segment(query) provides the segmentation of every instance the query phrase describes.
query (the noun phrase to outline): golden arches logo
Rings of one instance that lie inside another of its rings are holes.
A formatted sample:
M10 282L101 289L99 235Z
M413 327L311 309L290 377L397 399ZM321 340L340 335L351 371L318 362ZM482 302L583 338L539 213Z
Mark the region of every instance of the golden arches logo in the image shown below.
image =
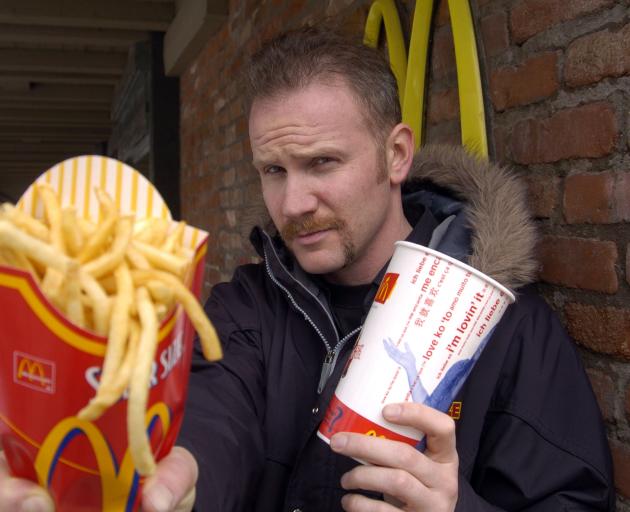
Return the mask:
M460 401L454 401L449 408L447 415L448 414L452 419L456 420L460 419L462 410L462 402Z
M46 378L45 373L42 363L26 358L22 358L19 363L17 369L17 378L20 379L24 377L31 381L36 381L41 382Z
M420 0L416 2L409 47L409 56L407 57L401 24L394 0L375 0L369 10L364 33L364 43L375 48L378 44L381 26L385 25L385 35L387 39L390 65L397 80L404 122L412 128L416 137L416 149L421 144L423 137L422 123L424 115L426 71L433 4L434 0ZM479 62L473 22L468 0L448 0L455 50L458 84L462 143L471 151L483 157L488 157L488 148Z
M398 278L400 274L394 273L386 273L381 283L377 292L374 300L379 303L383 304L390 298L392 294Z
M365 435L372 437L378 437L384 439L386 439L386 436L381 434L382 435L377 434L376 430L372 429L365 432Z
M18 351L13 351L13 373L15 382L26 387L47 393L54 393L55 389L55 366L53 362L38 358L29 354Z
M102 512L108 512L131 511L138 489L139 477L135 470L129 450L126 451L119 468L107 441L101 432L93 423L74 417L69 417L60 421L49 433L40 447L35 462L35 468L40 485L50 487L58 463L64 464L59 460L68 444L78 435L83 435L88 439L96 459L98 472L101 481L102 497ZM147 411L145 419L149 432L153 429L157 420L161 422L165 436L170 426L170 411L167 405L162 402L157 402Z

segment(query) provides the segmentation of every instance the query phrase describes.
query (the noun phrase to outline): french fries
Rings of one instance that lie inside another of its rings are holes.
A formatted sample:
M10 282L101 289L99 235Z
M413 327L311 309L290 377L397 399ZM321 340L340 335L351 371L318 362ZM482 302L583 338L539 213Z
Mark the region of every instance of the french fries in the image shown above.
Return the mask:
M157 344L157 336L158 320L154 305L145 287L139 287L136 291L136 298L141 327L141 332L136 352L147 356L136 362L132 370L132 377L130 381L128 404L128 428L130 439L129 446L137 471L142 475L152 474L155 470L155 462L152 455L149 441L144 431L134 427L139 423L143 425L145 413L147 406L147 392L150 382L150 371Z
M103 220L97 225L79 217L72 207L62 208L54 189L46 184L37 184L36 191L44 206L44 219L36 219L8 203L0 206L0 263L30 272L50 301L73 323L108 338L98 389L94 397L76 414L80 419L95 421L128 390L127 421L129 448L137 470L142 477L150 474L156 469L145 424L151 368L157 349L159 322L180 303L199 335L204 354L210 360L221 359L222 351L215 331L199 303L187 287L192 267L192 252L181 243L186 224L154 219L139 220L119 214L115 203L104 190L96 190Z

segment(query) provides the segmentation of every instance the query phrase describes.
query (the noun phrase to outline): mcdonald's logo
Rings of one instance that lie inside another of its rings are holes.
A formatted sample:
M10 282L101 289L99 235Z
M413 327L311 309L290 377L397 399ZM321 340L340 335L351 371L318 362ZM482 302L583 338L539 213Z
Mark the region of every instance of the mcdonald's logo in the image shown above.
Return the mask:
M462 403L461 401L453 401L448 411L448 415L455 420L456 420L460 419L461 415Z
M55 390L56 376L56 370L55 363L18 351L14 351L13 356L13 366L14 382L29 388L47 393L54 394Z
M380 285L374 300L379 303L384 304L390 297L393 292L395 286L398 278L400 274L394 273L386 273Z
M375 0L372 4L367 18L364 33L364 44L377 48L381 28L384 24L390 64L397 81L403 117L403 121L411 127L415 135L417 149L422 142L428 53L431 23L434 0L416 1L409 46L408 59L399 16L394 0ZM448 0L455 52L460 109L460 117L462 144L470 151L482 157L488 157L488 147L480 69L473 21L468 0Z
M54 485L53 478L56 471L63 471L64 463L62 459L64 450L78 435L86 437L92 449L101 483L101 512L132 512L139 490L140 478L135 468L128 448L121 461L116 460L107 439L94 423L74 417L64 418L51 429L40 447L35 460L35 468L40 486L49 487ZM145 420L149 436L160 420L164 437L168 433L171 421L171 411L165 403L159 401L146 412Z

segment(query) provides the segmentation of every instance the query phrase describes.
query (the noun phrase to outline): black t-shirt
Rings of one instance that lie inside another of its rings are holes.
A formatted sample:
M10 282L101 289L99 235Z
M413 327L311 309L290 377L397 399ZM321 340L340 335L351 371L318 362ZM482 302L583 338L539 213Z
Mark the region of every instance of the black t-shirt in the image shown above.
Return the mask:
M340 337L342 337L361 325L366 310L364 304L366 296L372 287L372 283L362 285L350 286L333 284L328 282L323 285L327 291L329 301L335 322L340 333Z
M351 286L334 284L321 279L320 285L326 292L336 325L340 333L341 338L361 325L364 318L368 311L385 271L386 265L376 277L372 283ZM432 213L427 209L421 207L414 213L417 217L414 228L405 240L427 246L432 233L438 223Z

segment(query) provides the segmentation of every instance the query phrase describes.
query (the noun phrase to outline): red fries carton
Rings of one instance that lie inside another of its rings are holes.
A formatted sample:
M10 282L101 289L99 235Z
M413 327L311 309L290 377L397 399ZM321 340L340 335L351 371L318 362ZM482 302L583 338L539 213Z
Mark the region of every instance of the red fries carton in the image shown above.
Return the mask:
M79 420L75 415L95 395L106 347L106 339L72 324L47 300L30 274L0 265L0 345L3 356L0 360L0 440L13 475L30 479L49 489L60 511L130 511L138 509L141 479L135 470L127 445L127 411L125 395L95 422ZM154 187L139 173L121 162L100 156L83 156L64 161L50 169L35 181L50 184L58 194L62 206L73 204L80 215L99 223L99 205L93 190L98 187L105 189L114 200L123 214L135 214L136 218L156 217L171 220L170 212ZM171 449L181 424L186 393L194 330L180 304L161 323L152 371L146 418L146 424L154 455L158 460ZM190 289L198 297L201 290L207 239L207 232L187 226L183 239L185 246L195 252ZM36 217L43 218L43 207L32 185L16 206Z

